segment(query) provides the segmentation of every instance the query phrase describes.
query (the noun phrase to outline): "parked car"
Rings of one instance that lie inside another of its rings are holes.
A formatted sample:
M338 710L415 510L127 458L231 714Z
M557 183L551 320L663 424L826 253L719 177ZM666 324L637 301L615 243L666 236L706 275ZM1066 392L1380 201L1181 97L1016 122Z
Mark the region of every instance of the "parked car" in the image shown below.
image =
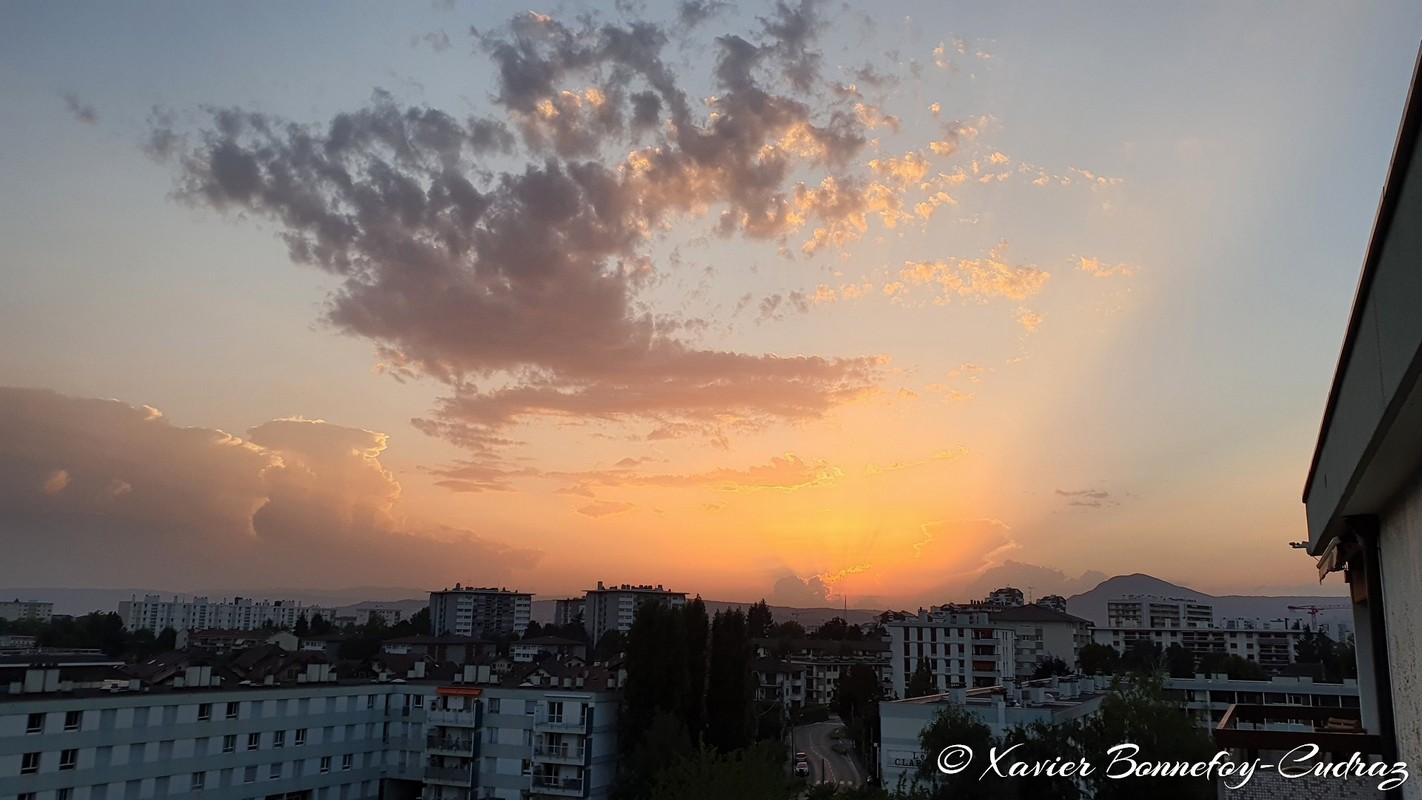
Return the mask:
M810 767L808 761L804 760L798 760L794 767L794 774L803 777L808 777L810 773Z

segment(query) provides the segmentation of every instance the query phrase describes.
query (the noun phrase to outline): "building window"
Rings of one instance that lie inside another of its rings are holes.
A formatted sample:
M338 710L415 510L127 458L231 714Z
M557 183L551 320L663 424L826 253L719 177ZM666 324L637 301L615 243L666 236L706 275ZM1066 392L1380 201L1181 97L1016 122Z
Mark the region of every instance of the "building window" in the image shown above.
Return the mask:
M488 712L491 714L496 714L500 713L500 698L490 698L488 701Z
M325 756L320 759L320 773L324 774L331 772L332 758L329 756Z
M231 753L235 752L236 744L236 735L234 734L224 735L223 739L222 752L225 753Z
M18 800L36 800L36 793L32 792L25 792L18 795Z
M61 788L56 791L55 800L72 800L73 796L73 790L70 788Z
M205 781L205 772L192 773L190 787L192 791L201 791L204 789Z
M260 746L260 733L255 732L248 735L247 746L247 750L250 751L258 750Z
M306 742L307 730L308 729L303 728L299 729L296 729L294 737L294 746L304 746Z
M343 755L342 766L342 771L348 771L352 769L353 763L353 755L348 753Z
M376 707L376 695L372 694L372 695L367 696L367 710L374 710Z
M198 712L197 717L198 721L209 721L212 717L212 703L203 703L198 706Z
M244 783L253 783L256 779L257 768L256 765L248 765L244 771Z
M28 714L26 733L40 733L43 731L45 715L44 713L32 713Z
M66 749L61 751L59 770L73 770L77 764L77 749Z
M280 748L284 747L285 741L285 730L278 730L273 733L273 748Z
M270 766L269 779L272 780L276 780L281 778L283 765L280 763L275 763Z
M74 710L66 712L64 727L64 731L75 731L80 730L82 718L82 712L77 710Z
M41 754L38 752L24 753L22 759L21 774L34 774L38 772Z
M239 708L240 704L237 702L228 702L226 708L226 719L237 719L239 715Z
M424 708L424 697L421 695L415 695L413 698L413 707L419 709Z

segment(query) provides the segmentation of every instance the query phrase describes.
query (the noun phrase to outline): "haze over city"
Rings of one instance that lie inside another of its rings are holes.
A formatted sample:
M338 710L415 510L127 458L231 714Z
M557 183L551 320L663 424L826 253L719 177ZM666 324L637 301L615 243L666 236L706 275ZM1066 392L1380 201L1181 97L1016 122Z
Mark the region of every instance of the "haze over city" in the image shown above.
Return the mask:
M607 582L653 582L709 597L793 605L905 606L958 599L985 580L1071 595L1110 575L1140 572L1216 594L1319 593L1310 560L1287 544L1306 537L1300 498L1422 32L1422 8L1406 4L1033 8L803 2L740 12L730 4L691 1L676 8L517 5L126 7L10 4L0 8L0 186L0 542L0 585L171 588L503 585L552 596Z

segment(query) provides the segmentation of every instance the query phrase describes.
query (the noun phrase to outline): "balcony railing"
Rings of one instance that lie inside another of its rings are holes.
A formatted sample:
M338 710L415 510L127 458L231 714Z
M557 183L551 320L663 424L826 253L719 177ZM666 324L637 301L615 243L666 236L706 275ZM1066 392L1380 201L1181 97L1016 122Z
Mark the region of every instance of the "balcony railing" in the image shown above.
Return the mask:
M427 715L427 723L434 725L469 727L478 727L480 723L480 716L477 710L458 710L430 709Z
M1253 754L1262 751L1288 751L1305 744L1316 744L1323 752L1349 754L1383 754L1383 738L1362 729L1360 713L1357 708L1233 704L1214 729L1214 740L1220 748L1243 750Z
M470 738L446 737L431 735L426 738L426 746L427 750L469 756L473 754L476 739Z
M585 731L588 726L588 718L577 715L552 715L540 712L535 718L535 728L575 731Z
M532 779L531 792L535 796L540 794L575 797L582 797L584 790L584 780L580 778L560 778L535 774Z
M536 746L534 752L535 760L582 764L586 752L584 746L565 745L542 745Z
M434 783L464 787L472 787L474 783L474 773L472 767L444 767L426 766L424 770L424 778L427 783Z

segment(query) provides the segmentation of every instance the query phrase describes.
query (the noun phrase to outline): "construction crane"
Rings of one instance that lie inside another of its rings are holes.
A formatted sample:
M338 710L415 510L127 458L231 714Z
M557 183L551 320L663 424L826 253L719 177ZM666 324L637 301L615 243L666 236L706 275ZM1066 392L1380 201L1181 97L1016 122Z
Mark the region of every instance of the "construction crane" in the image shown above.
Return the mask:
M1286 607L1293 611L1306 611L1310 614L1311 624L1311 629L1317 630L1317 617L1319 612L1330 610L1346 610L1351 608L1351 605L1345 604L1336 604L1332 605L1290 605Z

